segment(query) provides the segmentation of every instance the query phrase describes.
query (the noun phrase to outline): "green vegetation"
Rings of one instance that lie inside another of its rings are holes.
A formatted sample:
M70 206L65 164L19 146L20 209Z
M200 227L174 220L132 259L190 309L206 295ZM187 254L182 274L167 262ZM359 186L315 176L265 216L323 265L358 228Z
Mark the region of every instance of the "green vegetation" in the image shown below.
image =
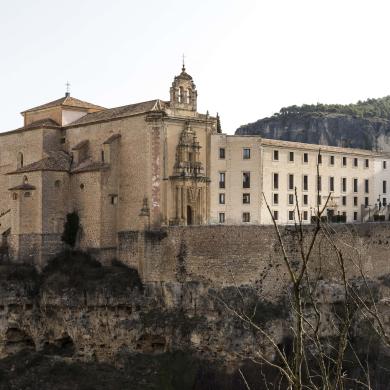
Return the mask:
M61 238L63 242L64 242L73 248L74 248L75 245L77 240L77 236L79 231L80 225L79 217L77 213L73 212L66 215L66 221L64 225L64 230L63 234Z
M338 114L344 114L359 118L373 118L390 119L390 96L376 99L369 99L365 101L359 101L355 104L342 105L340 104L324 104L318 103L315 105L311 105L305 104L301 106L294 105L287 107L283 107L279 112L274 114L274 117L299 116L318 114L327 114L331 113Z

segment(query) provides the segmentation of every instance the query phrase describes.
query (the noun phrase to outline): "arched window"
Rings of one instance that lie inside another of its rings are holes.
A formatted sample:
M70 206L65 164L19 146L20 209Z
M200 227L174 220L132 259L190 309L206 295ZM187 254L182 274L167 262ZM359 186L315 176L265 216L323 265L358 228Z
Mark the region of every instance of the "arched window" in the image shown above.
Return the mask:
M29 177L25 176L23 178L23 184L27 184L28 182L28 178Z
M101 160L104 164L105 160L104 150L101 150Z
M60 188L61 186L61 181L60 180L56 180L55 183L54 182L56 188Z
M182 103L184 98L184 92L183 87L179 87L179 91L178 100L179 103Z
M190 89L187 89L186 94L186 103L189 104L190 104L191 100L191 93Z
M18 153L17 164L17 168L23 168L24 160L23 155L24 154L20 152Z

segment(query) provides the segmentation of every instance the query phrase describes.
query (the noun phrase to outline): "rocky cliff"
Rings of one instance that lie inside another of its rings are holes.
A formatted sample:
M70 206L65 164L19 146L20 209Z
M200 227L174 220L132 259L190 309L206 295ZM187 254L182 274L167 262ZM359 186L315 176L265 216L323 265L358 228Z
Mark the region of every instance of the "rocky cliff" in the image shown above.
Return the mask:
M236 130L236 135L257 135L267 138L324 145L369 149L375 150L390 151L390 121L386 119L375 118L358 118L351 115L344 114L318 113L310 113L303 115L289 115L262 119L255 122L242 126Z
M344 105L326 105L322 104L285 107L271 117L262 119L242 126L236 130L236 134L243 135L259 135L266 138L317 144L358 148L377 150L390 151L390 96L378 99L372 99L354 104Z
M40 275L30 266L8 264L0 266L0 355L0 389L134 389L201 389L242 390L247 389L238 370L242 369L251 389L263 389L261 376L274 374L250 362L258 348L267 348L265 341L258 332L240 320L231 310L247 313L253 321L268 330L278 344L289 346L290 312L287 296L276 301L265 300L256 284L225 287L195 281L167 282L142 284L136 271L115 262L110 266L103 266L85 254L67 253L53 260ZM335 320L334 308L342 302L342 289L336 280L319 281L318 293L321 297L322 310L328 319L321 331L324 337L332 337ZM382 298L389 295L389 279L387 275L374 283L378 304L384 312L388 309ZM372 335L368 333L360 336L359 343L365 346ZM383 359L383 354L378 352L376 359ZM273 358L271 350L268 357Z

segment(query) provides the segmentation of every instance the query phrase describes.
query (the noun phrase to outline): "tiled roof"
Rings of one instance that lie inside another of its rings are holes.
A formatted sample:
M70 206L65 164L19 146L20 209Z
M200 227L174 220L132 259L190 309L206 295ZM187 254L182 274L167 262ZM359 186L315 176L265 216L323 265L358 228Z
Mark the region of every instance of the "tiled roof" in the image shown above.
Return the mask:
M104 143L105 144L109 144L116 140L117 139L121 138L121 135L119 134L114 134L110 136Z
M7 174L16 174L37 171L62 171L67 172L70 170L71 160L70 156L64 152L60 151L54 152L49 152L49 156L43 159L33 163L25 166L14 171Z
M84 162L83 162L71 171L72 174L79 173L87 172L104 170L110 168L109 164L108 164L101 162L93 162L89 160L88 160Z
M69 124L67 127L70 127L97 122L106 121L140 114L153 111L162 111L167 105L167 103L157 99L158 100L153 100L115 108L109 109L102 111L88 114L77 120Z
M9 189L10 191L21 190L34 190L37 188L27 183L25 183L20 185L19 185Z
M66 96L57 100L35 107L22 112L22 114L30 112L37 111L49 108L60 106L72 107L85 109L89 109L106 110L103 107L96 105L77 99L70 96Z

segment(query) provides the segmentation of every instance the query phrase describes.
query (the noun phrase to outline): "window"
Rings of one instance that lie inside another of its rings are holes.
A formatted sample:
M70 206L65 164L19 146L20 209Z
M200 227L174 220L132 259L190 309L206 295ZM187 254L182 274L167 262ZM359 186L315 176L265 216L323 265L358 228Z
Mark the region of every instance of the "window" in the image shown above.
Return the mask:
M303 191L307 191L308 189L308 177L309 176L305 175L303 177Z
M277 173L273 173L273 189L278 189L279 187L279 174Z
M110 204L112 205L116 205L118 202L118 196L116 195L110 195Z
M343 156L342 159L342 166L345 167L347 166L347 157Z
M353 197L353 203L355 207L358 206L358 197L354 196L356 197Z
M329 177L329 192L334 192L334 177Z
M65 144L66 140L65 137L61 137L60 142L60 144Z
M225 172L220 172L219 175L219 188L225 188Z
M224 193L220 193L219 196L219 204L225 204L225 195Z
M342 205L345 206L347 205L347 197L346 196L342 196Z
M321 205L322 201L321 203L321 196L317 196L317 204L318 206Z
M294 196L293 194L289 194L288 197L288 203L289 205L293 205L294 203Z
M346 218L346 213L344 210L342 213L342 216ZM346 222L346 219L345 220Z
M353 190L356 194L358 191L358 180L359 179L355 178L353 180Z
M243 159L250 159L250 151L252 151L248 148L244 148L243 151Z
M82 190L86 187L85 186L82 182L80 185L80 189Z
M273 196L273 204L275 205L279 204L279 195L278 193L274 193Z
M24 195L24 197L31 197L31 192L25 192Z
M387 198L383 198L382 200L382 204L384 207L387 206Z
M248 223L246 222L250 222L250 213L248 212L244 212L242 215L242 221Z
M294 212L295 211L292 210L288 211L288 217L289 221L293 221L294 219Z
M279 211L275 210L273 212L273 217L276 222L278 219L278 212Z
M61 186L61 181L60 180L56 180L54 184L55 188L60 188Z
M383 180L383 186L382 190L383 194L386 194L387 192L387 181L385 180Z
M317 176L317 191L322 191L322 178L321 176Z
M279 152L278 150L274 150L273 153L273 159L274 161L278 161L279 159Z
M318 154L317 158L317 162L319 165L322 164L322 155L320 154Z
M289 152L289 161L292 162L294 161L294 152Z
M365 168L369 168L369 159L365 159Z
M104 164L105 159L104 150L101 150L101 160Z
M303 205L308 205L308 195L306 194L304 195L303 196Z
M248 193L244 193L243 196L243 204L250 204L250 194Z
M289 190L293 190L294 188L294 176L293 174L289 174L288 177L288 188Z
M369 198L367 197L365 197L365 204L364 202L366 209L369 205Z
M243 188L250 188L250 172L243 172Z
M353 161L353 165L354 167L358 167L358 158L354 158Z
M25 176L23 178L23 183L26 184L28 183L28 178L29 177Z
M367 179L365 179L365 193L369 193L369 180Z
M225 221L225 213L219 213L219 223L224 223Z
M329 160L329 164L331 165L334 165L334 156L332 156L334 155L330 156Z
M341 186L342 192L347 192L347 178L343 177L345 178L342 178L342 181Z
M225 148L219 148L219 158L221 159L225 159Z
M387 162L385 161L383 161L383 169L387 169Z
M18 198L18 197L17 193L13 193L12 195L12 199L15 200L19 199Z
M303 211L303 220L307 221L308 219L308 211L304 210L306 211Z
M308 153L304 153L303 156L303 163L308 163Z
M19 152L18 154L17 163L17 168L23 168L24 164L24 160L23 153Z
M358 213L355 211L353 214L353 220L356 221L358 220Z

